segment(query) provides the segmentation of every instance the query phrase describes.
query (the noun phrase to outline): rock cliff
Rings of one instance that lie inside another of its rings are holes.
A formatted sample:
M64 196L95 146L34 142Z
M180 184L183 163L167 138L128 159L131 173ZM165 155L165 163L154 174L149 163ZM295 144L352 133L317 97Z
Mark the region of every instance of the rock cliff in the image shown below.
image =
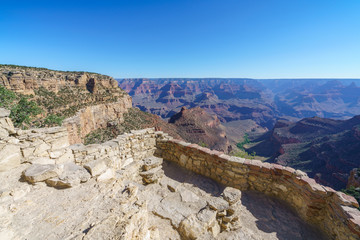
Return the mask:
M198 107L190 109L183 107L179 113L175 114L170 118L169 123L175 126L180 136L187 141L209 147L209 148L230 153L232 148L228 139L225 132L225 128L220 122L216 115L211 115L204 110Z
M81 143L86 135L99 128L103 128L107 126L108 122L114 121L120 123L124 120L123 116L132 106L132 98L117 86L117 81L111 77L94 73L80 72L72 72L56 71L47 69L7 65L0 65L0 85L2 85L18 94L25 94L31 99L37 102L39 106L44 110L39 119L43 118L51 114L66 118L62 124L68 129L70 144Z
M12 65L0 65L0 84L17 93L27 94L34 94L34 90L38 89L41 87L53 92L58 92L62 87L80 86L93 94L102 89L112 89L117 87L117 81L111 77L94 73L80 72L73 72L57 71L41 68L28 67Z

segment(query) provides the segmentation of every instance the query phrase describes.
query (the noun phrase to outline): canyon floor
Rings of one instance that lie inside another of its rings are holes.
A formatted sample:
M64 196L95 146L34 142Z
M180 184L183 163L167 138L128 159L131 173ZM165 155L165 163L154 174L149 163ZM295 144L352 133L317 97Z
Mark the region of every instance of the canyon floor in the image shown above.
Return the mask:
M157 183L144 185L138 173L139 165L131 164L124 169L116 172L116 178L105 182L100 182L92 178L85 183L66 189L56 189L48 186L43 182L39 182L33 185L29 184L21 179L21 173L30 165L24 164L6 173L0 173L0 185L2 186L0 212L0 239L100 239L176 239L192 239L196 237L200 239L218 239L293 239L325 239L315 228L305 223L284 203L280 201L255 192L241 192L235 189L228 189L212 180L188 171L173 163L164 161L162 167L164 174Z

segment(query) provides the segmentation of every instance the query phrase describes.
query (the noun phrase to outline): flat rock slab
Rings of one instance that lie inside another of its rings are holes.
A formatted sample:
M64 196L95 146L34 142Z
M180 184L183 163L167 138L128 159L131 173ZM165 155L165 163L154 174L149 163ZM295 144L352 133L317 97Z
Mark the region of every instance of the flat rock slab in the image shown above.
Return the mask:
M168 196L161 200L160 204L153 210L155 214L164 218L170 219L173 226L178 228L182 220L189 216L193 214L197 214L202 208L206 207L206 201L200 200L196 202L189 203L183 201L179 193L172 193L168 195Z
M33 164L23 172L23 176L25 180L31 183L39 182L47 180L47 179L57 177L59 173L61 170L54 164Z
M63 171L58 177L49 179L46 180L46 183L50 186L57 188L67 188L76 186L80 184L89 180L91 176L90 175L86 169L73 163L66 163L68 164L64 164Z

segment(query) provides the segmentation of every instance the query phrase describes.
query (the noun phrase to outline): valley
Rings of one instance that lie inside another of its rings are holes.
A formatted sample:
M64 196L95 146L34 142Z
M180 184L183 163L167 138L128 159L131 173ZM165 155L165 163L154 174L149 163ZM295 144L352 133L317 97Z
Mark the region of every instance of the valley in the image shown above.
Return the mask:
M191 119L192 131L189 132L189 125L186 121L176 128L184 140L200 144L207 142L206 146L238 156L256 156L257 159L303 170L319 182L337 189L345 188L352 169L360 166L359 154L360 142L358 137L358 117L353 117L360 114L360 79L218 79L214 78L204 79L118 79L119 84L133 99L133 105L144 111L158 115L170 123L175 123L171 119L176 118L185 108ZM218 119L217 125L223 130L211 133L203 131L204 127L198 128L194 127L214 118ZM243 149L238 149L237 144L242 141L246 133L252 141L246 144ZM208 115L204 116L200 109L204 110ZM217 143L210 139L216 139Z

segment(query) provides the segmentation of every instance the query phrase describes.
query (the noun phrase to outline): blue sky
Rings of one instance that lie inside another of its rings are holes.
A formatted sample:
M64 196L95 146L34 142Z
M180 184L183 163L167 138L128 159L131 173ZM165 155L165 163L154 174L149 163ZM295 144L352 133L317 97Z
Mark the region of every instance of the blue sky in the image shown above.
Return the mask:
M61 70L82 70L106 74L119 78L142 77L240 77L265 78L360 78L360 0L190 0L137 0L115 1L6 1L0 0L0 63L44 67Z

